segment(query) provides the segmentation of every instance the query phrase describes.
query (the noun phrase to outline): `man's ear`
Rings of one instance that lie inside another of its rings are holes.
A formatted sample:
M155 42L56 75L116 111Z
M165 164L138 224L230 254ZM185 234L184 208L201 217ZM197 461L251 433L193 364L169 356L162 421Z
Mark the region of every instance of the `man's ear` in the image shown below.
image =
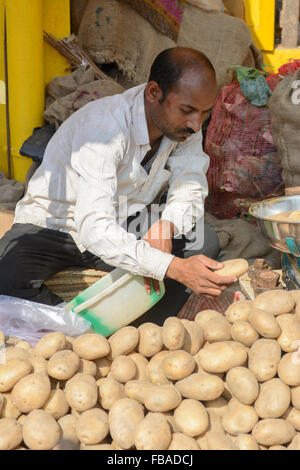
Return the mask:
M152 81L148 83L145 90L145 97L147 101L151 104L156 104L154 103L160 102L163 97L163 95L162 91L157 82L153 81Z

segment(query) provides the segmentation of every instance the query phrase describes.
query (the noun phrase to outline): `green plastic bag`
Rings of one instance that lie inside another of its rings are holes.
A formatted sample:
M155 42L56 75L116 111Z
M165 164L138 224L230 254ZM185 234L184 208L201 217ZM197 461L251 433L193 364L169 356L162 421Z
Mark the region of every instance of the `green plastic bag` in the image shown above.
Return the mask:
M237 71L237 78L240 84L241 90L244 96L248 98L253 105L260 107L266 105L272 93L271 89L267 83L266 78L269 74L263 71L260 71L254 68L247 67L243 66L237 66L229 68Z

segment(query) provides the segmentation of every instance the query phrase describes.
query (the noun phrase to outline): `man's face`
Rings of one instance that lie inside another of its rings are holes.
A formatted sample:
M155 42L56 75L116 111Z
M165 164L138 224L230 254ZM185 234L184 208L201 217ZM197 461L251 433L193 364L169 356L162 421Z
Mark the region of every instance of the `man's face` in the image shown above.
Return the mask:
M149 115L152 122L162 133L172 140L179 142L183 142L194 133L198 132L201 128L202 123L204 122L215 101L217 92L217 84L212 79L211 83L204 84L199 84L199 80L189 74L185 74L181 79L173 90L168 93L164 101L160 103L162 96L161 91L159 87L158 99L149 106Z

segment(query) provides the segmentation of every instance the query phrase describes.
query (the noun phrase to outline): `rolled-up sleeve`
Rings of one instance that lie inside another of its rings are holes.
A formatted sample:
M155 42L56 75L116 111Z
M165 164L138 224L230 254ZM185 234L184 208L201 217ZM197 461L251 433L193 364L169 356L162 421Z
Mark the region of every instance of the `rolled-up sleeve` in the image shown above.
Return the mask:
M119 142L110 142L110 144L86 144L74 155L73 162L79 177L77 197L74 218L80 242L84 248L100 258L109 265L122 268L132 273L160 280L164 278L167 270L174 256L153 248L146 242L142 240L137 240L136 236L127 232L117 222L116 212L117 202L117 171L123 151Z
M166 205L161 218L170 221L175 225L175 236L185 235L191 231L197 221L201 219L204 215L204 202L208 192L208 188L206 175L209 165L209 156L203 151L202 142L202 131L189 138L185 143L179 145L168 159L166 168L171 171L170 184Z

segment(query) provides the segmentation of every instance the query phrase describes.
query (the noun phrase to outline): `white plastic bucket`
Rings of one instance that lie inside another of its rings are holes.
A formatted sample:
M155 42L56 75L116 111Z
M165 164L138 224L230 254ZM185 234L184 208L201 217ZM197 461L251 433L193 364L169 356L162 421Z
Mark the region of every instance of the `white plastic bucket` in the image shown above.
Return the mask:
M151 293L147 294L145 290L143 277L139 276L135 276L119 268L117 268L95 283L72 300L65 308L71 310L91 323L92 327L95 332L104 336L109 336L120 328L129 324L146 312L158 302L165 295L165 288L164 283L160 280L160 294L157 294L152 287Z

